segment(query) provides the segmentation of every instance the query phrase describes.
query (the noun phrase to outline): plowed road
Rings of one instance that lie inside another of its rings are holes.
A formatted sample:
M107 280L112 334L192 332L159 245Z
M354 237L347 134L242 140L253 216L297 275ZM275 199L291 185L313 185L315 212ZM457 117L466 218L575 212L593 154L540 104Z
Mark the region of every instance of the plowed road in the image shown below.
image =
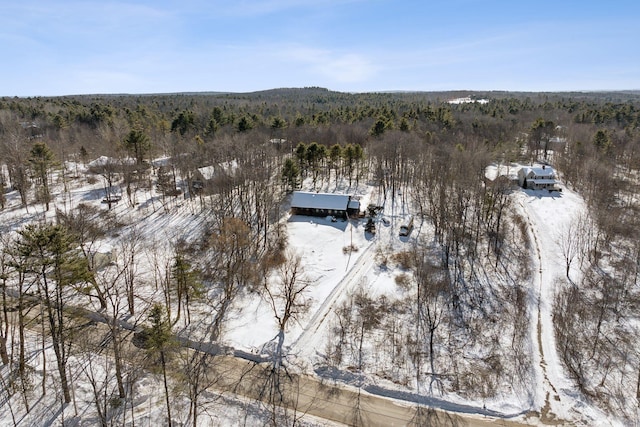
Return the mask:
M355 388L323 383L314 377L304 375L288 377L283 374L281 378L282 388L285 392L280 406L287 408L290 412L294 409L298 415L303 413L346 425L391 427L392 426L422 426L426 425L443 426L525 426L523 424L508 420L464 414L455 414L435 409L422 407L418 415L418 406L370 394ZM270 366L265 364L257 365L234 357L218 356L211 373L220 379L213 385L218 391L229 392L260 400L265 390L264 385L269 383Z

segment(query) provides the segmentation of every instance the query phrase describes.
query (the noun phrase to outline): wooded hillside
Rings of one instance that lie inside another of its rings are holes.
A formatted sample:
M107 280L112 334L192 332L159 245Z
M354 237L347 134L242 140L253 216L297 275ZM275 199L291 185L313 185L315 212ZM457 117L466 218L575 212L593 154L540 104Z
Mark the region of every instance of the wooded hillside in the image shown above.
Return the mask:
M381 197L382 204L404 206L424 229L402 252L380 248L369 256L380 270L392 265L400 269L395 298L374 298L358 287L335 308L321 360L311 360L317 366L381 378L421 395L452 395L478 402L514 393L533 402L531 381L535 343L530 337L537 315L530 310L533 243L527 220L514 205L512 181L487 178L486 167L541 163L555 168L563 185L583 197L587 211L559 232L566 277L558 277L553 313L557 352L564 369L583 399L626 424L637 418L640 401L640 203L640 93L531 93L475 92L347 94L315 87L246 93L115 95L0 99L0 248L2 400L13 403L12 413L28 413L50 383L60 390L58 402L71 405L80 376L91 384L96 421L127 424L126 411L133 410L138 367L157 373L163 386L168 421L187 418L196 426L214 357L206 353L180 353L176 335L207 345L227 345L227 327L240 300L253 298L273 314L280 339L270 352L272 368L261 385L272 424L294 424L297 415L277 410L291 379L288 369L306 369L286 359L285 333L308 314L310 302L304 297L311 283L304 274L304 263L291 247L285 224L287 197L293 190L326 191L339 188L356 193L365 185ZM106 341L99 343L83 338L80 315L65 313L65 307L86 307L104 316ZM161 215L183 218L169 241L150 242L155 229L164 225ZM57 374L35 369L28 356L49 346ZM138 330L139 348L129 346L126 321ZM183 396L190 405L172 412L171 396ZM449 103L460 96L489 102ZM108 254L98 248L107 240L114 246ZM543 407L529 407L545 420ZM97 362L106 347L109 362ZM104 372L87 363L105 363Z

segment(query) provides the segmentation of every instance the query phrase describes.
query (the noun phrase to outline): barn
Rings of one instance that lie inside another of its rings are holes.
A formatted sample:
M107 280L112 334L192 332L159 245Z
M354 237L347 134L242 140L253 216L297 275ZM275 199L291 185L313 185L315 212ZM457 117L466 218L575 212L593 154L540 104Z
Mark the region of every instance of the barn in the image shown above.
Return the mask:
M360 209L360 202L349 195L325 193L320 193L296 191L293 194L291 202L291 212L295 215L320 216L332 216L346 218L350 216L358 216Z

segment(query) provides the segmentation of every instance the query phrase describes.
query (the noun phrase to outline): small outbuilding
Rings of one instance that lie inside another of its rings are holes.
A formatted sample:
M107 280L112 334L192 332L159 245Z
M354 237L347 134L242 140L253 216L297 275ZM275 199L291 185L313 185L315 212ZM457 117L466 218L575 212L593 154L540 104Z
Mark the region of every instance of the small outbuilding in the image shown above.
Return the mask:
M360 202L349 195L325 193L320 193L296 191L293 194L291 202L291 213L297 215L320 216L332 216L344 218L351 216L358 216L360 209Z

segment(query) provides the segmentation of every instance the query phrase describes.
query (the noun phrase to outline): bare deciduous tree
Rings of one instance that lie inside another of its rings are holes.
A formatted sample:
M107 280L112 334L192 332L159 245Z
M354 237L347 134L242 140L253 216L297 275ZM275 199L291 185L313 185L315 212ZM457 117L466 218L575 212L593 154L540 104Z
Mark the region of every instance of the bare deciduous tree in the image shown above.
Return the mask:
M9 264L9 247L10 243L7 235L0 235L0 286L2 294L0 303L2 307L2 312L0 315L0 360L4 366L10 363L9 354L7 351L7 340L9 336L9 328L10 324L9 319L9 308L7 298L7 289L10 269Z
M433 392L433 387L434 383L439 384L440 380L436 370L435 361L435 334L442 321L449 296L448 291L448 285L446 281L446 276L441 269L434 265L427 259L425 254L418 251L417 254L415 273L416 287L417 292L416 301L417 306L416 333L416 342L423 342L423 333L427 336L431 380L430 383L430 392ZM416 368L418 382L420 381L421 363L418 362Z
M298 321L306 314L310 301L307 294L312 283L306 276L303 269L301 257L293 253L286 253L284 262L277 267L277 276L270 281L265 279L262 291L263 297L270 306L278 328L277 341L273 350L271 366L265 370L263 383L259 393L269 406L272 425L295 425L297 421L297 394L299 385L297 376L291 373L284 361L286 357L284 350L285 333L292 321ZM294 411L290 415L289 410Z
M210 252L209 263L205 272L210 280L215 281L218 286L214 293L212 302L215 313L212 325L212 340L217 341L221 336L224 321L233 301L244 287L253 285L259 280L255 276L256 270L254 262L255 246L251 240L250 229L245 222L236 218L224 218L220 227L209 238Z
M116 254L116 261L122 268L122 274L125 284L128 308L131 315L135 315L135 289L137 280L139 256L142 245L143 238L139 230L132 226L126 236L120 242L119 249Z
M274 360L274 368L278 368L282 362L285 332L291 321L299 321L301 317L305 315L309 307L310 301L307 294L312 283L305 275L302 266L302 261L300 255L290 253L286 255L286 260L278 269L278 278L271 283L267 282L263 289L265 298L270 306L277 323L278 329L278 340Z
M575 258L579 252L579 241L580 237L579 223L576 221L572 220L561 233L560 240L560 246L565 262L566 271L565 271L567 280L571 280L570 275L571 266Z

